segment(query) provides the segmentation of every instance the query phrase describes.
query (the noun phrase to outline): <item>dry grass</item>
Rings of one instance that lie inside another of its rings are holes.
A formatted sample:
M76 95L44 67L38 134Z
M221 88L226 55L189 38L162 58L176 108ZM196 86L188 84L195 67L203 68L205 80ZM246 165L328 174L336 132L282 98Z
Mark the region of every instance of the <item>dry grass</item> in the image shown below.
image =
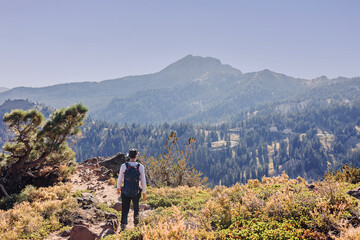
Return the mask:
M59 217L67 213L72 209L76 208L77 204L74 198L70 197L71 189L71 184L62 184L57 186L46 188L41 188L37 189L33 188L28 188L24 190L23 194L25 194L27 200L16 204L12 209L6 211L0 210L0 239L5 240L32 239L43 239L48 234L53 231L60 229L62 225L59 221Z
M360 240L360 227L355 228L351 226L350 227L345 229L342 231L341 232L339 237L333 236L335 240Z
M236 184L230 187L217 186L213 189L202 187L148 188L148 202L154 210L146 212L137 227L122 232L116 235L106 237L107 240L122 239L267 239L324 239L328 238L350 240L360 240L360 227L355 227L360 221L360 201L348 195L347 191L359 185L358 178L360 170L344 166L344 173L337 172L333 175L328 174L323 181L316 182L313 189L309 189L303 178L291 179L284 172L279 176L262 178L262 181L251 180L246 184ZM58 217L70 209L76 207L74 199L69 196L71 191L71 185L61 185L50 188L42 188L38 189L30 188L23 191L28 200L17 204L11 209L7 211L0 211L0 239L41 239L49 233L62 227Z

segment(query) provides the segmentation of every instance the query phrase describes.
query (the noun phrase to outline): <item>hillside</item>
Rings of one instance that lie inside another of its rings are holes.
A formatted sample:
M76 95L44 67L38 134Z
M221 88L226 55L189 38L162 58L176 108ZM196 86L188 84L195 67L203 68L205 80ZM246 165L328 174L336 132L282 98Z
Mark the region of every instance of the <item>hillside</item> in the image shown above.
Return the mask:
M222 65L219 60L212 58L206 58L196 57L189 55L182 59L168 66L168 67L157 73L139 76L132 76L119 79L107 80L99 82L88 82L63 84L40 88L26 88L24 87L12 89L6 93L0 94L0 102L7 99L26 98L35 102L41 102L57 108L67 106L75 102L81 102L88 106L93 111L103 107L112 99L116 97L126 98L131 96L138 92L153 89L163 89L174 88L179 85L181 85L201 77L205 73L219 73L233 75L239 75L241 72L226 65Z
M181 186L176 188L148 188L147 202L141 202L140 223L135 228L130 221L125 232L119 229L121 203L118 202L113 178L102 178L102 171L93 161L79 165L76 172L67 183L45 188L28 187L20 194L7 201L4 199L0 200L0 208L7 206L7 210L0 210L0 237L5 240L34 239L59 240L71 239L75 240L82 239L92 240L99 239L113 240L122 239L130 240L139 239L251 239L255 240L266 239L286 240L291 239L311 239L360 240L360 221L359 217L360 207L360 170L345 166L342 172L327 175L323 181L318 181L309 186L303 178L291 179L284 173L280 176L269 178L264 177L261 182L257 180L251 180L246 184L237 184L230 187L218 186L214 188ZM16 205L9 206L11 202Z
M3 119L4 114L11 112L12 110L19 109L27 110L32 109L38 109L47 119L50 115L54 110L54 109L48 107L40 104L36 104L28 101L26 100L16 99L18 100L7 100L1 105L0 106L0 116L1 120ZM7 141L9 136L9 132L7 131L3 121L1 121L0 122L0 146L4 146L2 145Z
M81 102L89 107L89 112L93 119L121 123L128 123L157 124L165 122L176 122L183 121L195 123L219 123L227 121L245 110L278 101L285 101L330 100L337 99L348 100L343 94L347 88L353 94L349 97L358 96L360 78L346 78L328 79L324 77L308 80L290 77L283 74L266 70L250 73L244 73L228 65L222 64L218 59L207 57L201 57L189 55L156 73L138 76L132 76L98 82L87 82L63 84L40 88L15 88L0 94L0 102L10 99L26 98L34 102L42 103L57 108L67 106L77 102Z
M196 138L195 150L190 159L191 163L208 178L211 185L221 184L229 186L237 182L246 183L248 179L260 179L264 176L275 176L285 170L288 175L293 178L300 176L309 181L316 180L328 171L338 170L342 165L347 163L359 167L360 141L360 99L355 100L350 90L341 96L349 100L345 102L340 98L336 101L304 100L304 102L286 101L260 106L256 109L245 111L221 125L216 125L181 123L153 125L141 125L135 124L127 125L115 124L88 119L82 129L82 134L77 144L73 146L78 163L95 156L109 156L125 151L134 146L145 156L158 156L164 152L163 147L166 139L172 131L176 132L179 138L179 147L184 146L190 137ZM1 114L17 108L29 109L37 107L48 117L52 111L42 106L38 106L26 101L8 101L0 107ZM1 121L0 126L0 145L4 144L10 135Z
M0 93L3 92L10 90L10 89L2 87L0 87Z
M245 112L226 123L215 125L181 123L154 125L125 125L94 121L87 122L82 131L84 137L74 148L78 161L82 161L93 156L110 156L120 152L125 152L131 147L135 147L145 156L157 156L163 153L165 141L171 131L175 131L179 139L179 148L185 145L189 137L196 137L196 143L195 150L190 159L196 169L203 172L211 184L216 185L220 183L229 186L238 182L246 183L248 179L260 179L264 176L275 176L284 170L292 178L300 176L309 181L313 181L323 176L327 170L333 171L339 169L342 165L347 163L359 167L360 141L360 102L355 100L351 102L330 102L325 101L318 104L300 104L296 102L280 102L270 105L264 105L255 110Z

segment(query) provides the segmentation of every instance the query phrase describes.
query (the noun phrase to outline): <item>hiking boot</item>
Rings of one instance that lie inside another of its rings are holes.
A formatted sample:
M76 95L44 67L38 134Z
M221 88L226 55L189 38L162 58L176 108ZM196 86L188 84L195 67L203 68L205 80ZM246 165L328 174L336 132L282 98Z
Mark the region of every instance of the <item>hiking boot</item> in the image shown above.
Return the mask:
M134 226L136 227L138 225L139 221L138 217L137 219L136 217L134 220Z
M126 228L126 224L121 224L121 231L124 231Z

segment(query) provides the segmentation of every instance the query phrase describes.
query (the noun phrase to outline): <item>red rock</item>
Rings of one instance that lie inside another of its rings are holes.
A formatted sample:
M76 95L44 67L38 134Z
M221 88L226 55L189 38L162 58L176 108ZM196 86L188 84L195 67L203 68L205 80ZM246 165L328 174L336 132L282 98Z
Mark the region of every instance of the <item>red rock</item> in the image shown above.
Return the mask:
M72 229L70 233L70 237L69 240L94 240L99 237L88 228L86 226L80 225L75 225Z
M112 208L118 211L121 211L122 209L122 203L118 202L119 203L115 203L113 207L112 205Z

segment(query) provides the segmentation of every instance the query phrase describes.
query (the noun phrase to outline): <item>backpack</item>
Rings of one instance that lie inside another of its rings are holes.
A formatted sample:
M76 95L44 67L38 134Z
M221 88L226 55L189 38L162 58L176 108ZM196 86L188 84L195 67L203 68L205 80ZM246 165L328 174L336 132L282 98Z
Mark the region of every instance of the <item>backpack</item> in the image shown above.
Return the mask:
M126 165L126 169L124 173L124 185L122 189L122 192L125 196L130 197L136 197L140 192L139 182L140 178L140 173L139 169L140 165L139 162L135 167L129 166L131 165L127 162L124 164Z

